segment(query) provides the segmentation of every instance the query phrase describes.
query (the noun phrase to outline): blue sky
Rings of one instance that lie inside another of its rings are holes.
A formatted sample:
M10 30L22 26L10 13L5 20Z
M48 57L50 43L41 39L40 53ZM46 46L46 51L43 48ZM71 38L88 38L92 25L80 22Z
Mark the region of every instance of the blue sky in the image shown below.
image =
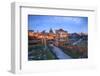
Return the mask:
M88 31L88 17L84 17L72 16L52 16L48 15L50 16L44 15L28 15L28 30L34 30L36 33L36 31L40 32L44 30L47 32L48 32L52 27L53 31L60 29L62 29L68 31L70 33L76 33L74 32L78 33L82 32L87 33Z

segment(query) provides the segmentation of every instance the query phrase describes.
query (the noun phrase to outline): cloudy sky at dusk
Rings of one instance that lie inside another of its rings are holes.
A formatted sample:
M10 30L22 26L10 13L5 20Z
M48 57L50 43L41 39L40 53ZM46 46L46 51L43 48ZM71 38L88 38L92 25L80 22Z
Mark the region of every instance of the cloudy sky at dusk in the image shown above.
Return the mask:
M44 30L47 32L48 32L52 27L53 31L60 29L62 29L69 32L70 33L74 33L74 32L78 33L82 32L87 33L88 29L88 17L84 17L72 16L53 16L39 15L28 15L28 30L34 30L35 32L38 31L40 32Z

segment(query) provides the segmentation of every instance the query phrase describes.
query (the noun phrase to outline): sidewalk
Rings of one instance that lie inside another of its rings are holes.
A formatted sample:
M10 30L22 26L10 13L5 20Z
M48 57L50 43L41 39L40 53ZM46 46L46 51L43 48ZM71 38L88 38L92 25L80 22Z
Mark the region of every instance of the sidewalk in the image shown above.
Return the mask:
M56 58L63 59L71 59L71 57L63 52L61 49L53 45L51 45L49 46L53 47L52 52L58 57Z

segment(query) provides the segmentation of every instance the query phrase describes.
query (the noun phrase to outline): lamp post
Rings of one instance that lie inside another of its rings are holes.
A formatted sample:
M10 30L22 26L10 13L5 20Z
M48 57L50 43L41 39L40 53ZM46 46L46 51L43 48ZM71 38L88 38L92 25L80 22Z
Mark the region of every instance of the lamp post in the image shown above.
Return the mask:
M43 45L44 45L44 49L48 48L47 47L46 41L46 37L43 33L41 40Z
M46 40L46 36L44 34L44 49L48 48L47 47Z

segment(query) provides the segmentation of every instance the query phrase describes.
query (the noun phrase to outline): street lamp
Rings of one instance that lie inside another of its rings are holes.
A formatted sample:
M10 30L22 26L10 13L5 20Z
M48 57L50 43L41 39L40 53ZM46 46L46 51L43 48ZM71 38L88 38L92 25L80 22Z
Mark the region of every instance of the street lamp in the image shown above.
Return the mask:
M46 36L44 34L44 47L45 45L44 49L48 48L47 47L46 40Z

